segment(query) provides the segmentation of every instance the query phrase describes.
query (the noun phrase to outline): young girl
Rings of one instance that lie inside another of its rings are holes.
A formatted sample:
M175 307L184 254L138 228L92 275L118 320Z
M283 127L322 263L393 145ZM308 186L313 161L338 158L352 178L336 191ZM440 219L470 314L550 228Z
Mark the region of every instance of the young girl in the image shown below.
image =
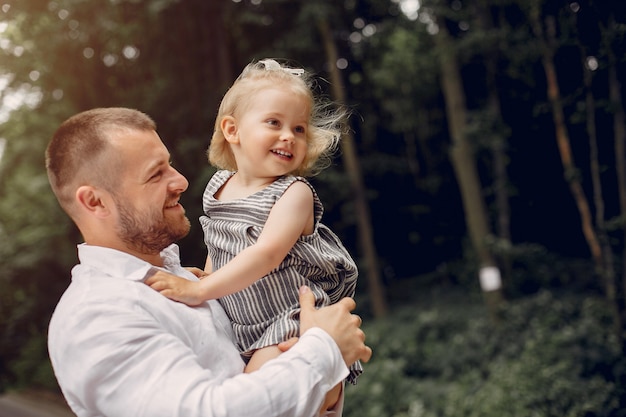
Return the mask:
M356 265L336 235L321 222L323 207L313 187L302 175L314 173L334 149L341 134L340 125L346 114L314 99L310 82L303 70L284 67L275 61L266 59L247 66L224 97L219 109L208 154L210 163L221 169L210 180L203 195L203 208L206 215L200 218L208 251L203 280L193 282L161 272L150 278L146 283L169 298L191 305L196 305L208 299L218 298L230 318L244 359L249 359L245 372L257 369L265 362L280 353L277 344L299 334L298 288L307 284L315 294L317 306L334 303L344 297L354 295L357 276ZM354 383L362 368L358 362L351 367L350 381Z

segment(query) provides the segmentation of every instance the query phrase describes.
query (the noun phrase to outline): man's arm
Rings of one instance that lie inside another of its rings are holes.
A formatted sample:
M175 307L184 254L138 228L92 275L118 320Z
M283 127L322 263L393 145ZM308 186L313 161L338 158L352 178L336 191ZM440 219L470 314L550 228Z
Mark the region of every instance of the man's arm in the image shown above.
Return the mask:
M155 303L155 297L164 302L150 314L142 313L140 305L133 308L92 304L73 319L63 324L63 338L66 342L52 352L56 370L60 370L60 383L72 405L85 408L85 415L100 415L110 417L173 417L248 416L310 416L315 414L328 390L347 376L346 363L358 357L365 360L370 358L356 329L358 322L349 313L349 308L340 311L314 310L313 301L304 306L305 332L295 347L252 374L237 374L243 367L231 341L219 333L219 324L204 331L205 326L211 326L211 320L200 319L203 308L193 309L163 298L145 286L148 293L140 292L144 303ZM164 330L163 323L175 314L189 314L198 316L194 327L180 330L182 334ZM197 332L205 350L201 355L189 346L187 340ZM360 353L341 354L353 348ZM337 338L336 343L329 335Z

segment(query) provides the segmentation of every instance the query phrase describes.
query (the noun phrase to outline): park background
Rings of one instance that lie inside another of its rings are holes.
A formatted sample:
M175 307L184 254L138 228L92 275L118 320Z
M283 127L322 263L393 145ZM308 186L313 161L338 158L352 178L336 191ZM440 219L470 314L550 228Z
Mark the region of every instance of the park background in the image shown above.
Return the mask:
M347 386L346 417L437 416L626 416L625 289L626 179L624 89L626 78L626 2L603 0L85 0L0 0L0 358L0 391L28 389L59 393L45 350L47 324L56 303L67 284L81 236L57 205L48 185L43 160L44 148L57 126L70 115L93 107L122 106L140 109L155 118L160 135L172 153L174 166L188 178L191 186L181 199L193 224L191 234L180 242L185 265L203 265L205 252L199 223L202 190L213 171L205 157L219 100L247 62L268 57L284 59L317 75L319 93L352 109L351 126L331 167L312 179L325 205L324 222L337 232L359 265L358 308L374 355L357 386Z

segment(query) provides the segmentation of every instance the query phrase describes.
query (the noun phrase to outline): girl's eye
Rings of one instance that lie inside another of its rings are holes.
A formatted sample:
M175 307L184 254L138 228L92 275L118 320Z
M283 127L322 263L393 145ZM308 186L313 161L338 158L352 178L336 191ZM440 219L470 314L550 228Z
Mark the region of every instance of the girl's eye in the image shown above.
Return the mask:
M295 132L297 133L304 134L305 132L305 127L303 126L298 126L295 128Z
M275 119L271 119L267 121L268 124L272 126L277 126L279 125L279 121Z

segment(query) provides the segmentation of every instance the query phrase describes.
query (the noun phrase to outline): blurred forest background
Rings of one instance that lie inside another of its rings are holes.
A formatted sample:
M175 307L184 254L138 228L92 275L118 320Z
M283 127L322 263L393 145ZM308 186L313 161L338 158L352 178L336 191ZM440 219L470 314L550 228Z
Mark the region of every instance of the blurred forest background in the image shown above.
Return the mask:
M49 317L68 280L81 236L56 203L47 183L43 160L44 147L58 125L70 115L93 107L122 106L140 109L153 117L177 167L191 182L182 200L193 225L191 234L180 242L185 265L203 265L205 254L199 222L202 191L213 170L204 158L219 102L242 68L253 59L280 58L318 74L320 93L353 109L352 126L332 167L313 179L326 208L324 222L337 232L359 264L358 306L374 356L356 387L347 387L347 417L424 416L626 416L625 303L626 175L624 93L626 78L626 1L603 0L0 0L0 372L0 390L31 388L58 391L47 357L46 334Z

